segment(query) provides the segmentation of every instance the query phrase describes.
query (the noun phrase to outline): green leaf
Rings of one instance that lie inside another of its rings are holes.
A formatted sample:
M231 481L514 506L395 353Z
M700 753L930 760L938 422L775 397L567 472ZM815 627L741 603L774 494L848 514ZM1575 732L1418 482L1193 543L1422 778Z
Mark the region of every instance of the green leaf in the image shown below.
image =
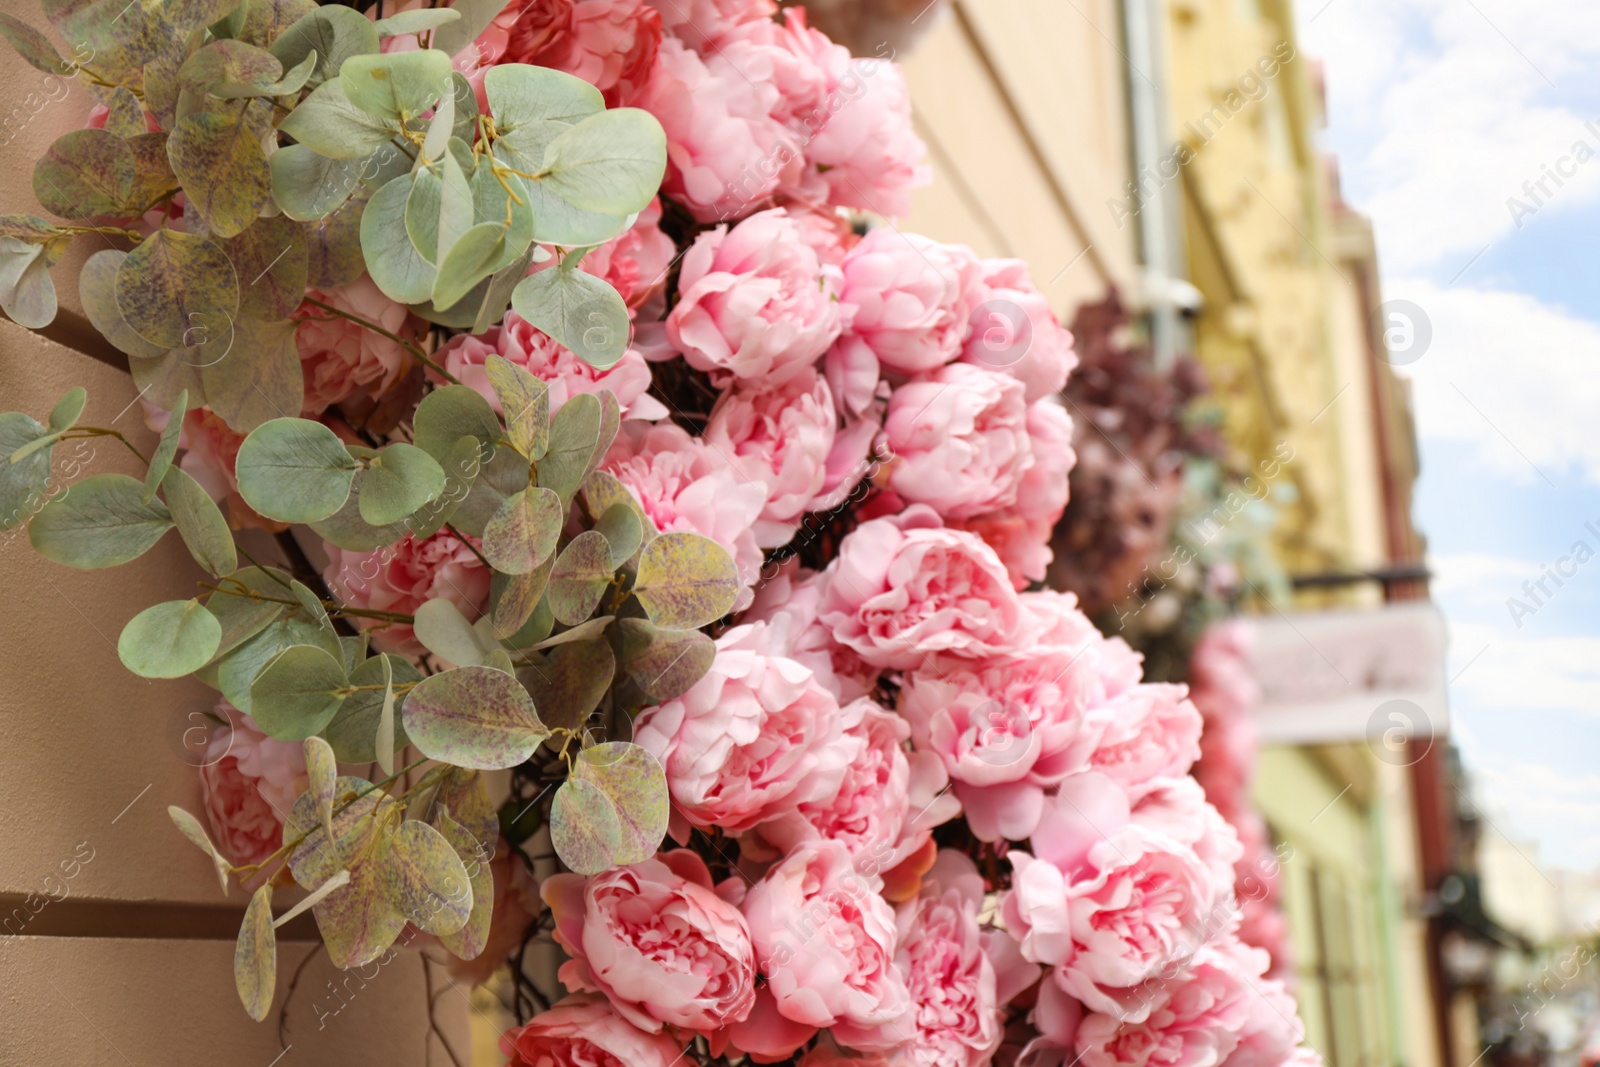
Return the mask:
M343 204L323 218L303 226L302 231L306 241L308 267L307 282L309 286L326 290L348 284L358 279L366 269L360 238L360 223L367 201L365 190L359 191Z
M0 33L22 58L36 69L54 77L71 77L75 72L74 66L63 59L46 36L32 26L8 13L0 13Z
M369 524L361 518L359 502L368 472L357 470L350 494L337 512L325 519L310 523L310 528L326 541L354 552L367 552L392 545L414 532L413 520L408 519L378 527Z
M223 19L240 6L241 0L169 0L161 6L161 17L171 31L181 35L186 35Z
M565 643L557 647L541 662L531 662L521 675L540 710L542 720L553 730L563 728L577 735L610 688L615 672L615 659L607 641L601 639Z
M655 756L639 745L627 742L609 742L584 749L572 766L572 779L592 784L604 795L614 808L621 832L621 845L613 854L613 865L639 863L654 856L666 832L670 803L665 773Z
M121 473L93 475L71 486L66 493L41 507L29 530L31 545L42 555L58 563L83 570L115 566L136 559L154 545L174 525L167 507L159 502L144 504L142 483Z
M211 94L224 99L237 99L255 97L279 97L297 95L308 81L317 63L317 57L308 55L299 63L287 69L279 80L267 84L255 83L226 83L211 87Z
M496 443L502 436L501 425L492 408L482 396L470 387L453 385L437 389L423 398L414 417L413 443L443 463L451 454L461 437L472 437L480 443L480 455L492 455Z
M370 200L361 218L360 231L362 249L369 273L380 289L393 300L404 303L419 303L429 299L437 272L413 242L406 228L407 203L415 184L410 177L400 177L383 186Z
M271 173L261 145L249 124L238 115L197 112L181 118L167 141L168 159L184 190L187 203L219 237L231 237L247 229L271 200Z
M126 322L116 301L115 288L116 275L127 253L119 250L103 249L90 256L85 262L79 277L80 300L94 329L115 347L138 360L158 359L165 355L169 349L145 340Z
M432 116L427 121L427 131L419 151L419 159L424 162L433 162L448 154L452 156L465 174L466 170L454 153L449 152L449 144L455 129L456 78L460 73L452 71L449 87L441 96Z
M510 768L526 760L548 733L538 719L532 699L514 677L486 666L468 666L430 676L410 691L402 709L405 728L415 747L425 756L462 767L487 770Z
M370 464L361 485L359 504L362 519L376 527L402 520L438 496L445 489L445 472L439 463L425 451L412 445L397 443L384 448Z
M250 686L251 716L265 733L280 740L299 741L319 733L328 725L344 698L342 692L350 684L342 663L325 649L309 645L288 647L271 661Z
M610 550L604 536L595 530L587 530L575 537L562 552L551 574L548 595L552 611L556 620L564 625L573 626L587 620L598 605L613 575Z
M468 922L472 907L472 886L464 866L454 847L438 830L424 822L407 819L394 830L385 859L385 876L392 903L419 929L436 936L457 933Z
M53 281L48 272L48 260L42 250L17 258L19 239L4 237L0 242L13 257L3 272L4 278L0 283L0 306L15 323L29 329L41 329L54 321L58 308L58 301ZM15 268L14 277L11 268Z
M690 688L709 670L715 655L715 641L698 630L664 630L643 619L619 619L618 624L622 667L641 691L657 702L664 702L680 696Z
M118 655L127 668L144 678L179 678L200 669L215 656L222 634L220 623L198 601L192 599L187 601L173 601L155 605L139 613L124 626L118 642Z
M527 574L540 566L555 549L565 520L565 507L558 494L546 488L529 488L508 498L485 526L482 549L485 557L496 570L512 575Z
M303 753L308 779L308 789L328 840L334 840L333 812L338 774L335 755L328 743L319 737L308 737L303 743Z
M263 671L278 655L289 648L308 645L321 648L332 659L342 662L342 650L339 642L317 624L296 616L283 616L270 623L226 655L217 660L217 681L219 689L230 703L247 714L252 714L252 686ZM280 590L273 595L282 596L288 590Z
M40 204L53 213L65 218L78 219L115 213L127 208L135 177L135 160L124 139L104 130L83 129L70 132L58 138L36 164L33 173L33 189Z
M332 747L338 759L346 763L367 763L377 759L377 738L382 718L385 692L381 689L359 688L348 696L321 735ZM350 686L407 686L420 681L422 676L413 665L401 657L382 653L363 662L350 675ZM410 742L397 716L391 723L392 751L400 751ZM386 683L384 671L387 662L391 683Z
M224 242L223 246L242 284L238 311L241 316L267 321L286 320L299 310L307 285L308 262L302 228L289 218L280 215L256 220L244 232Z
M349 102L380 119L396 122L420 116L433 106L450 87L451 63L447 53L431 49L375 55L351 56L340 68L339 81Z
M226 655L245 641L259 633L284 613L285 605L241 595L234 595L219 590L209 595L206 604L207 610L218 619L222 634L216 656ZM289 578L280 571L248 567L233 572L225 582L217 583L224 589L243 590L281 598L288 590Z
M375 118L346 99L340 80L329 80L317 88L280 123L279 130L321 155L336 159L364 160L389 143L399 124Z
M263 1021L270 1010L275 993L276 971L276 935L271 912L271 882L260 886L254 893L248 906L236 942L233 965L236 990L249 1016L257 1022Z
M636 510L629 504L619 503L607 508L594 529L603 535L610 550L610 557L613 569L622 567L640 548L643 538L643 528Z
M0 214L0 236L16 237L31 240L38 238L47 239L61 235L63 231L53 223L30 214Z
M191 349L177 348L165 352L156 359L129 359L129 371L134 385L148 402L158 407L170 410L180 393L188 392L191 406L203 406L205 400L200 369L188 361Z
M309 82L316 86L336 76L342 63L351 56L377 53L379 46L378 33L370 21L353 8L337 5L330 5L316 9L298 20L273 42L270 50L287 68L294 67L314 53L318 57Z
M458 71L452 71L452 111L454 118L452 137L456 143L446 148L459 158L464 155L475 162L471 155L470 144L475 138L480 113L475 90L470 82ZM464 172L470 170L468 163L461 163Z
M495 897L493 876L490 864L489 846L475 838L472 833L450 816L447 806L442 805L434 817L433 824L455 851L469 879L472 904L468 920L457 932L440 935L440 943L451 953L462 960L471 960L479 956L487 945Z
M314 522L336 513L349 495L357 464L336 435L323 424L297 418L280 418L269 421L252 432L240 446L234 467L241 495L259 514L283 522Z
M493 271L498 272L518 260L529 250L534 234L534 215L527 196L520 196L520 202L513 200L506 187L501 184L490 167L486 166L477 169L470 178L474 207L474 221L479 224L494 223L505 227L504 249L499 259L493 265Z
M508 6L506 0L458 0L451 9L461 12L461 20L441 26L433 37L433 47L453 56L474 42L494 18Z
M135 162L135 182L129 201L137 207L150 204L179 188L178 180L172 171L167 151L168 134L164 132L141 132L125 139Z
M495 637L502 640L514 640L521 632L544 597L550 574L556 562L555 555L552 551L540 566L528 573L519 575L496 574L494 580L493 612L491 628Z
M615 108L590 116L563 132L547 146L539 179L565 201L583 211L624 216L643 210L656 195L666 168L666 138L660 123L648 112L634 108Z
M476 286L499 268L507 247L507 226L497 222L483 222L470 227L451 247L440 263L433 290L432 304L439 309L448 309L455 306Z
M523 186L535 223L534 239L543 243L575 248L596 246L618 236L631 226L630 216L602 214L580 210L559 197L554 190L542 182L524 180ZM493 149L494 158L525 173L536 173L540 160L522 155L506 140L497 140Z
M273 198L288 217L302 222L321 219L344 203L359 185L359 178L364 162L359 160L330 159L319 154L302 143L281 148L270 158Z
M237 38L262 47L269 47L296 22L316 8L313 0L246 0L244 8L245 16Z
M237 569L238 559L231 531L217 504L195 479L178 467L169 467L161 482L162 493L179 533L190 553L199 564L210 573L219 577L229 575Z
M593 366L603 370L613 366L626 354L630 327L626 305L616 290L603 280L580 270L563 267L540 271L523 279L512 293L512 306L519 315Z
M590 462L597 447L602 413L601 402L593 394L579 393L568 400L551 420L548 451L539 464L539 484L555 491L565 500L571 500L584 481Z
M572 642L595 639L603 634L615 617L607 615L595 617L579 625L526 647L532 651L540 651Z
M529 476L528 461L510 447L496 447L488 463L481 465L469 492L451 518L452 525L466 534L482 537L489 521L509 497L527 488Z
M483 664L490 649L480 639L472 623L468 622L453 602L441 596L424 602L415 612L413 625L417 640L432 653L457 666L470 666Z
M149 464L143 486L143 503L148 504L154 499L156 492L171 465L177 450L187 409L188 393L184 389L180 394L176 403L169 412L168 419ZM229 569L226 573L230 573L234 568Z
M142 105L137 97L125 87L119 87L111 92L107 104L108 112L103 129L125 139L148 133L147 126Z
M525 369L497 354L490 353L485 366L486 374L504 413L508 436L512 445L525 456L534 460L542 459L549 447L549 407L547 383L535 377Z
M83 387L72 387L60 398L48 417L48 426L51 431L61 433L72 428L86 406L87 394Z
M379 38L424 33L460 19L461 12L448 8L410 10L379 20L374 24Z
M676 532L661 535L648 542L642 550L633 592L656 626L672 629L694 629L711 623L731 610L739 589L737 570L730 555L713 540L694 533Z
M121 261L114 283L115 300L126 322L147 342L172 350L190 342L190 330L197 328L215 330L233 319L239 305L239 282L231 262L221 248L206 238L165 228L145 240Z
M617 816L617 810L599 786L578 778L570 778L562 783L550 805L550 842L568 869L585 876L594 875L616 865L615 857L627 847L623 840L621 820Z
M396 694L394 688L394 670L388 658L380 658L384 677L384 687L379 719L374 738L374 749L376 760L386 775L395 774L396 731L397 727L396 710Z
M233 868L217 847L212 843L199 820L189 812L177 806L169 806L167 810L170 818L185 837L209 856L213 863L221 888L226 896L230 884L229 879Z
M537 165L542 163L545 148L574 125L605 111L604 97L595 86L579 77L549 68L518 64L490 67L484 79L485 95L499 135L515 147L520 155Z
M45 15L55 26L64 40L79 43L96 53L110 53L134 43L141 35L143 27L138 18L119 18L126 9L126 0L44 0L41 5Z
M269 421L301 410L304 396L304 379L295 340L297 323L291 320L267 321L251 318L240 318L215 331L196 327L190 331L191 338L204 340L182 350L192 364L199 366L206 402L237 433L249 433Z
M317 626L327 634L335 637L340 642L341 650L345 649L344 639L338 637L337 630L332 624L321 598L307 586L297 580L290 580L290 592L299 603L302 618ZM355 657L346 651L341 658L347 671L354 668Z
M224 87L268 86L283 76L284 67L274 55L267 51L241 41L225 39L206 45L187 59L177 73L182 90L200 95ZM242 95L273 95L258 93Z
M438 264L441 250L448 251L473 224L473 202L471 188L460 167L452 156L441 160L439 175L427 168L417 171L407 200L405 216L406 232L416 250L430 263Z
M336 805L332 820L334 837L331 841L322 826L315 799L308 793L302 794L295 802L284 822L283 836L285 841L303 839L288 855L288 865L296 881L306 889L316 888L343 869L351 869L353 885L360 869L369 867L370 852L384 841L377 829L397 813L396 801L371 783L358 777L340 775L335 784Z
M50 447L34 451L14 463L9 461L9 456L47 434L45 428L26 414L15 412L0 413L0 530L10 529L28 520L43 503L50 475Z

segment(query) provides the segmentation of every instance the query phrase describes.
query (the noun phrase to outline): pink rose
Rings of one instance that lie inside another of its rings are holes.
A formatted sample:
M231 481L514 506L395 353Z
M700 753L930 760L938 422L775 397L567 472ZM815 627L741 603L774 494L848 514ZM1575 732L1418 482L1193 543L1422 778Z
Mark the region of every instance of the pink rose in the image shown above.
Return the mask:
M1097 739L1089 762L1092 768L1119 783L1136 801L1157 779L1183 777L1199 755L1200 715L1188 698L1186 687L1179 685L1142 683L1096 707L1090 714L1095 724Z
M844 707L839 714L845 730L841 750L845 765L843 780L833 791L802 803L793 811L757 828L761 838L787 853L803 841L824 839L840 842L856 857L857 867L882 874L927 844L934 828L958 814L960 804L946 792L947 777L938 760L929 753L907 754L902 746L911 733L905 721L865 697Z
M668 141L668 169L661 188L664 194L683 205L699 222L715 222L738 218L771 199L786 175L796 175L803 164L800 147L792 133L771 115L779 99L768 59L743 70L719 49L703 58L674 38L663 39L655 67L643 89L631 103L652 113L662 125Z
M1224 1063L1238 1045L1241 1030L1252 1013L1252 1001L1259 999L1253 987L1258 973L1250 973L1232 953L1208 946L1200 949L1182 974L1164 983L1160 993L1161 1004L1140 1021L1124 1021L1116 1015L1092 1012L1085 1016L1076 1034L1076 1045L1086 1067L1210 1067Z
M1022 477L1034 462L1028 429L1023 385L1015 379L964 364L950 364L900 386L891 396L882 437L892 457L887 485L908 502L928 504L947 519L962 519L1016 505Z
M841 744L841 716L836 698L819 684L813 672L796 661L760 651L762 625L734 627L718 639L716 656L708 672L683 696L643 711L636 720L634 741L651 752L663 764L674 804L673 816L681 836L689 825L741 832L838 789L851 751Z
M389 390L412 367L412 359L401 344L311 304L302 304L295 336L305 383L304 412L315 415L357 394L375 398ZM370 321L401 337L414 337L418 332L407 308L385 296L365 273L357 281L330 291L310 290L306 295Z
M440 351L438 361L461 382L484 396L498 413L502 407L489 381L485 365L490 354L498 354L548 383L550 411L553 416L573 395L609 390L616 396L624 418L654 420L666 417L667 409L647 392L653 379L648 365L640 353L630 348L616 364L605 370L598 369L543 333L514 312L507 312L502 325L491 327L482 335L459 334Z
M675 424L625 423L601 466L631 490L658 532L692 531L715 540L732 553L743 589L734 610L744 610L754 595L749 589L759 578L763 556L753 531L766 502L766 485L739 473L723 456Z
M820 841L802 844L749 889L743 905L761 967L779 1014L806 1027L831 1027L834 1038L845 1046L872 1049L893 1046L899 1039L882 1035L886 1025L901 1019L912 1005L903 977L895 967L896 939L895 914L879 894L878 876L855 870L849 851L839 842Z
M894 1051L900 1062L955 1067L987 1067L1002 1038L1002 1002L998 999L995 969L985 950L977 919L984 900L984 882L970 859L962 853L943 851L925 879L920 894L897 908L898 947L895 965L905 979L913 1006L905 1018L882 1029L886 1043L906 1042Z
M441 597L452 602L471 622L487 609L492 575L472 549L447 530L420 541L409 535L395 544L364 553L345 550L326 542L324 546L330 561L323 575L339 600L354 607L412 614L426 601ZM370 631L373 645L381 650L415 658L426 653L409 624L357 618L356 624Z
M261 863L281 847L283 822L296 800L308 787L302 744L276 740L262 733L251 718L220 699L214 713L228 723L213 734L200 770L201 787L208 821L218 847L238 867Z
M965 362L1006 373L1024 383L1029 404L1060 393L1077 362L1072 335L1062 328L1044 295L1034 286L1027 264L1020 259L982 260L982 278L988 292L971 317L969 334L961 358Z
M660 14L664 32L698 52L713 51L733 33L749 24L772 19L777 5L770 0L647 0Z
M1147 1017L1162 976L1186 962L1202 944L1228 928L1230 884L1221 884L1193 848L1135 818L1120 787L1102 774L1088 772L1070 777L1048 801L1031 841L1037 855L1014 850L1008 854L1016 875L1003 905L1006 928L1019 939L1025 958L1054 967L1054 981L1088 1008L1138 1023Z
M1069 475L1077 459L1071 444L1072 420L1063 407L1053 399L1045 399L1028 405L1026 423L1033 461L1020 478L1015 505L951 524L979 534L1000 555L1018 590L1045 579L1052 557L1051 538L1066 509L1069 496Z
M1011 652L1030 637L1037 626L1018 598L997 556L976 536L943 528L937 515L927 506L912 506L897 516L866 521L842 540L839 553L825 572L818 618L836 640L876 666L902 670L915 668L936 652L964 658L985 658Z
M980 263L971 249L881 227L871 231L845 256L840 300L846 307L847 327L838 344L847 363L874 362L892 372L908 375L931 371L960 357L970 325L969 318L984 296Z
M797 557L791 557L780 564L764 569L761 583L741 622L767 622L765 645L769 652L798 660L814 671L820 684L834 693L842 706L873 691L880 672L853 651L835 641L830 631L816 619L821 600L822 574L802 568Z
M779 384L762 379L736 381L718 398L704 432L704 441L751 480L765 484L767 501L755 526L756 543L768 548L781 546L790 540L812 502L827 487L828 461L834 447L838 419L827 383L810 368Z
M606 993L618 1013L640 1029L659 1033L664 1025L707 1034L747 1017L755 1001L755 961L748 928L739 910L716 895L706 863L692 852L680 849L631 866L613 868L588 879L572 874L558 874L545 881L542 892L556 920L555 936L573 957L561 967L560 978L570 991Z
M586 80L604 93L608 107L626 103L650 75L662 37L660 15L643 0L514 0L475 41L482 67L504 63L526 63L557 69Z
M691 366L717 375L779 383L813 364L839 336L838 269L823 264L784 209L773 209L755 214L730 229L723 225L699 235L684 257L678 281L680 299L666 320L667 335Z
M669 1034L643 1032L619 1016L604 997L590 994L568 996L524 1025L506 1030L500 1037L500 1051L509 1058L509 1067L671 1067L682 1060L682 1048Z

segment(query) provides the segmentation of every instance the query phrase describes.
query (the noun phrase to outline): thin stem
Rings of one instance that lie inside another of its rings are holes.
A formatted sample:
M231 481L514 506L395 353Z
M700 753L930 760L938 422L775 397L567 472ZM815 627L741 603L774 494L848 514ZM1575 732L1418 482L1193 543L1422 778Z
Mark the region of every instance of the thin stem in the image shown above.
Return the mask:
M321 600L322 605L330 612L352 617L368 618L409 624L415 621L411 614L370 609L353 608L330 600ZM229 588L201 583L202 588L210 589L216 592L262 602L271 602L294 606L301 606L301 602L297 599L273 597L255 591L239 592Z
M478 548L471 543L468 538L451 524L447 522L443 526L474 554L485 567L492 571L495 569Z
M243 556L254 566L280 585L287 589L291 589L288 583L253 557L243 546L236 543L236 548L239 554ZM249 595L247 594L233 594L237 595Z
M119 431L102 428L86 426L74 426L72 433L64 435L61 439L69 439L108 436L113 437L120 441L144 463L149 464L149 460Z
M425 365L453 384L462 384L459 379L435 361L417 345L366 319L309 296L305 296L304 302L364 327L399 344Z

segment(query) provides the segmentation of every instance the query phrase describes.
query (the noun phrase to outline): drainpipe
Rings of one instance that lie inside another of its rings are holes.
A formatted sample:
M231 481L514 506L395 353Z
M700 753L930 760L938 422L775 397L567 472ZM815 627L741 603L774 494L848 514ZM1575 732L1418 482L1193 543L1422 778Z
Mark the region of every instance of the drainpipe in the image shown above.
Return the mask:
M1179 231L1178 174L1164 180L1159 168L1174 146L1165 122L1168 88L1164 24L1164 0L1123 0L1122 6L1133 169L1133 195L1140 205L1137 217L1143 296L1157 368L1169 368L1180 350L1187 348L1187 332L1180 310L1195 307L1195 291L1187 281L1182 238Z

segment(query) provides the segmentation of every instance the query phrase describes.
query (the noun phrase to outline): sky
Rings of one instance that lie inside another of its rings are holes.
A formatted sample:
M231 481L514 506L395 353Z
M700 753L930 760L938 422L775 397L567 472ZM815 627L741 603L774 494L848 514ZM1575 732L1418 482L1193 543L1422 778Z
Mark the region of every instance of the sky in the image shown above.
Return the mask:
M1600 79L1600 5L1588 0L1296 0L1301 52L1324 61L1328 119L1321 146L1337 155L1345 199L1375 222L1385 300L1406 299L1422 309L1433 329L1430 346L1399 372L1411 380L1422 463L1414 518L1428 540L1434 595L1449 621L1452 732L1494 833L1538 844L1527 853L1546 867L1600 868L1600 254Z

